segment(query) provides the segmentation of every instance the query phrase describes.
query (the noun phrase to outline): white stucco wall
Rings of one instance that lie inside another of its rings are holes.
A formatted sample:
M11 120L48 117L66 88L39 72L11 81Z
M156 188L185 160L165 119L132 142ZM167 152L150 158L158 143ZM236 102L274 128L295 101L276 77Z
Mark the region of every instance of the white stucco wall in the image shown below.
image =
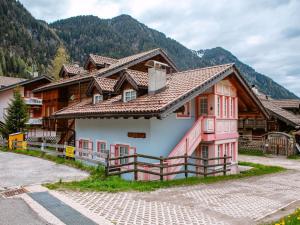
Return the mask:
M10 89L5 91L0 92L0 121L4 122L4 114L5 110L8 106L10 102L13 97L13 95L14 89ZM23 87L20 87L20 92L23 97L24 91Z
M96 140L103 140L107 142L107 146L114 144L128 144L133 147L136 147L136 152L158 156L167 156L185 134L192 126L195 120L194 113L194 102L192 102L191 113L191 118L180 119L176 118L176 114L174 113L161 120L155 118L147 119L142 118L136 119L122 119L124 118L116 119L76 119L75 130L76 128L76 139L88 139L94 142L94 150L96 150ZM128 138L128 132L139 132L146 133L146 138Z

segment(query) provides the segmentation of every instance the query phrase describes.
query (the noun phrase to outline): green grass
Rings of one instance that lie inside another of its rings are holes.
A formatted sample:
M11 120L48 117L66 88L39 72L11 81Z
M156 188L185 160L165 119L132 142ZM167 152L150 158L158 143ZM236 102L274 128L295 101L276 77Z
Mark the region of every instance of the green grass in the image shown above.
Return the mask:
M275 222L270 223L267 225L299 225L300 223L300 208L297 209L291 214L282 218L279 220Z
M54 162L58 164L63 164L72 167L89 172L90 173L94 173L95 169L96 168L92 166L88 166L79 161L72 160L68 160L64 158L55 156L53 155L46 154L42 152L38 151L28 150L16 150L10 151L5 148L0 148L1 151L6 152L11 152L13 153L26 155L40 158L48 160Z
M256 156L265 156L265 155L262 150L256 149L250 149L252 150L248 149L239 149L239 154L247 155Z
M224 181L235 179L239 179L248 177L257 176L280 172L287 170L277 166L268 166L257 164L245 162L239 162L240 165L250 166L254 168L247 171L242 172L239 174L224 176L198 177L192 177L185 179L179 179L167 181L159 182L161 181L151 181L147 182L137 181L127 181L122 179L118 177L111 177L105 178L103 175L103 169L98 168L99 172L95 172L87 179L81 181L67 182L61 182L50 184L44 185L50 189L68 190L89 191L104 191L109 192L132 191L152 191L161 188L166 188L170 187L179 186L201 184L207 184Z
M286 158L296 160L300 159L300 155L291 155Z

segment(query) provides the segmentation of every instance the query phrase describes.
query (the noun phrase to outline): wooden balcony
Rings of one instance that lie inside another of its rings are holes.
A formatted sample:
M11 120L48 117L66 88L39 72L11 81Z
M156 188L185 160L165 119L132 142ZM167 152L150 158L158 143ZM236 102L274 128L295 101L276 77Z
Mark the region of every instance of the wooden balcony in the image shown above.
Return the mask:
M241 129L259 129L257 128L262 129L266 129L267 127L267 121L262 119L240 119L238 122L238 128Z

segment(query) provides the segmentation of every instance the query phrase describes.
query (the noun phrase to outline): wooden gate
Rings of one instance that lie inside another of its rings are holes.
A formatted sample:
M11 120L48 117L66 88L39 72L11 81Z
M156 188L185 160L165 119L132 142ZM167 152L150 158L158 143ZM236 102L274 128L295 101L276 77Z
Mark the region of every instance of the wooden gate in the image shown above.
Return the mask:
M268 134L264 135L265 143L265 152L269 154L280 155L285 155L287 156L292 155L296 152L294 152L295 146L295 141L293 137L292 136L282 132L269 132Z

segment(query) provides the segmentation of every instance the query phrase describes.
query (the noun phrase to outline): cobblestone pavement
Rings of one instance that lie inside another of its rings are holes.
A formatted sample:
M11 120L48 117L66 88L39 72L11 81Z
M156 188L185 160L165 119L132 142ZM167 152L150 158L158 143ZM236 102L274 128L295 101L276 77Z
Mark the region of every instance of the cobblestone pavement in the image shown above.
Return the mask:
M66 191L60 193L80 204L94 213L102 216L113 223L120 224L164 224L168 225L173 224L197 224L210 225L241 224L245 225L258 223L256 221L277 210L295 201L300 199L300 169L277 174L206 185L200 185L163 189L152 192L98 193L96 192L74 192ZM300 161L289 160L288 163L300 163ZM282 159L282 163L287 163L286 159ZM247 157L247 161L251 161L251 157ZM256 160L257 156L252 159ZM276 165L280 165L279 161Z

